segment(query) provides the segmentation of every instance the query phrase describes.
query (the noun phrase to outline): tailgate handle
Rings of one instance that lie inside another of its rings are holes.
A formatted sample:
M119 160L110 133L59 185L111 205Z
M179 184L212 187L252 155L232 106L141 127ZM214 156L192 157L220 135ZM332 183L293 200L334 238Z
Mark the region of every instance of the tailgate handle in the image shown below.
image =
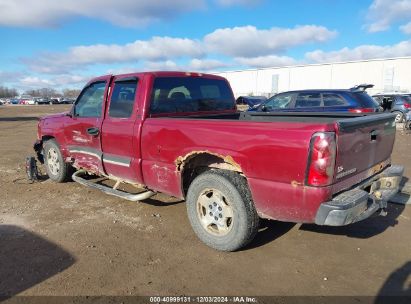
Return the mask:
M371 141L376 141L377 139L378 131L374 130L370 132Z

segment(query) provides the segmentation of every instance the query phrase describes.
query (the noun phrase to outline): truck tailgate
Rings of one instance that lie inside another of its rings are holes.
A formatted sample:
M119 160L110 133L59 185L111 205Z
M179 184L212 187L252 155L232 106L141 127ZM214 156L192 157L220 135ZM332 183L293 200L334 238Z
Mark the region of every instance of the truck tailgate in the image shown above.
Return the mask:
M360 117L344 119L336 121L337 131L337 154L334 180L335 184L333 191L335 193L345 189L375 174L380 171L390 163L390 156L392 152L395 138L396 127L395 124L395 115L391 114L379 114Z

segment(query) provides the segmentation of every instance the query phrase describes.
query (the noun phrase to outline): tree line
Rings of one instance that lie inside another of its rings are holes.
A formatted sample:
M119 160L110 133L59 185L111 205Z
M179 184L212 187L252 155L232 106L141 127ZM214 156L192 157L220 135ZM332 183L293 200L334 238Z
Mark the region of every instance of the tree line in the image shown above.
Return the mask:
M0 98L9 98L14 97L18 95L18 91L15 89L9 88L2 86L0 86Z
M26 90L23 94L25 95L29 95L33 97L41 97L46 98L55 97L76 98L80 94L80 90L76 89L65 89L61 91L58 91L54 89L50 88L42 88L40 89L36 89ZM0 86L0 98L10 98L15 97L19 95L19 92L15 89L2 86Z

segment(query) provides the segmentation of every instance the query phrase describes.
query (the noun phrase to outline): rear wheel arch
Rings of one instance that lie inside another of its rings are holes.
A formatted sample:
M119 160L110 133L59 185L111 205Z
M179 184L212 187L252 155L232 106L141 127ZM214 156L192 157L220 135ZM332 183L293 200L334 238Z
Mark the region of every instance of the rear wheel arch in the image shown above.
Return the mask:
M218 169L230 172L235 172L244 176L242 169L239 164L235 162L231 156L224 156L219 154L206 151L201 151L197 152L192 152L183 157L179 157L176 161L177 169L181 174L181 181L182 193L186 196L189 187L192 181L199 175L203 173L212 169Z

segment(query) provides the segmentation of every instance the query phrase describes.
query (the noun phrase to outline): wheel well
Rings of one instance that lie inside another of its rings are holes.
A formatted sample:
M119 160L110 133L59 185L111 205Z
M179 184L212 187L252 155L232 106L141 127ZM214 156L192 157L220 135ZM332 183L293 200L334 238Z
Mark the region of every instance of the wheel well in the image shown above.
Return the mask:
M53 136L45 135L46 136L42 136L42 140L43 142L47 141L51 139L55 139L54 138Z
M217 169L237 172L242 174L242 171L239 165L233 160L231 156L226 157L207 152L197 152L195 153L191 153L179 161L177 161L177 168L181 171L182 185L184 195L186 195L189 187L191 183L196 177L202 173L211 169Z

